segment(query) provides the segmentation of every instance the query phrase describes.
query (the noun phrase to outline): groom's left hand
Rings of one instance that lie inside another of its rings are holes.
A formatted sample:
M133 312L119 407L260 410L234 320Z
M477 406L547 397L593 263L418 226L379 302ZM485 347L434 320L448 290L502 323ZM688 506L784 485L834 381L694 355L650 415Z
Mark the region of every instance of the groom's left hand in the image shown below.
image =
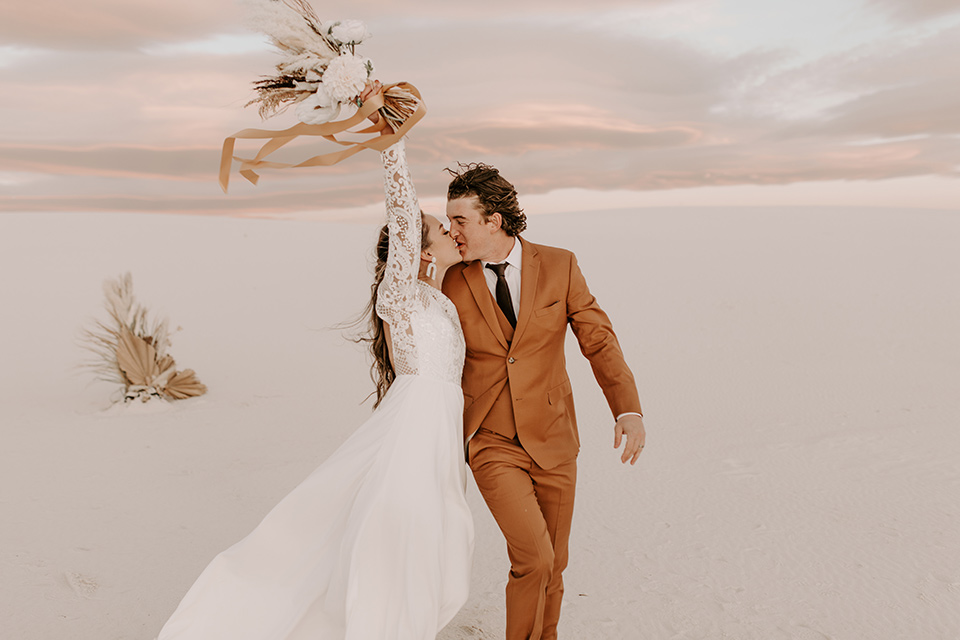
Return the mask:
M635 464L645 445L645 429L642 417L634 414L628 414L620 417L617 421L615 427L615 439L614 448L619 448L622 442L623 436L626 436L626 443L623 454L621 458L622 463L626 463L629 459L631 465Z

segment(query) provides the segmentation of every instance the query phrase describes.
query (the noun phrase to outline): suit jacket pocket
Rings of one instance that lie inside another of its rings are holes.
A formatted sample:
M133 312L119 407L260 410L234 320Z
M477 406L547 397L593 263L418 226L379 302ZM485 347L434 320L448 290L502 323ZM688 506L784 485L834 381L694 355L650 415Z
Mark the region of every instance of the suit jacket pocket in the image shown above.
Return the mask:
M560 303L560 300L557 300L546 306L540 309L535 310L535 315L538 317L543 317L549 314L559 311L564 308Z
M547 399L549 404L555 406L561 403L565 397L572 394L572 387L569 379L559 385L551 389L547 393Z

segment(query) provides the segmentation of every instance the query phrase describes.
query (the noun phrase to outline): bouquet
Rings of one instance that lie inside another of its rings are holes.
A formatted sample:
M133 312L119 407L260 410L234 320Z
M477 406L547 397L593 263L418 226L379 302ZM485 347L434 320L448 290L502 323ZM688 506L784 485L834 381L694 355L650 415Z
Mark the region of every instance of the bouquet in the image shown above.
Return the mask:
M375 68L370 59L358 54L357 47L370 36L364 24L355 20L322 22L304 0L246 0L251 26L267 35L282 56L274 75L264 77L253 83L257 96L245 106L258 105L260 116L265 119L282 112L295 105L297 118L302 123L284 131L244 130L225 140L221 164L220 183L226 192L233 159L242 162L240 173L255 185L258 177L254 169L265 167L284 168L334 164L365 148L382 150L395 142L426 113L420 95L414 86L402 82L386 86L384 91L362 104L359 98ZM318 156L294 165L265 161L266 156L300 135L320 136L348 148L341 151ZM381 116L378 124L357 133L379 133L386 127L391 133L374 140L344 143L335 136L364 121L375 109ZM269 138L255 158L243 158L232 155L236 138ZM337 122L339 116L348 113L349 117Z

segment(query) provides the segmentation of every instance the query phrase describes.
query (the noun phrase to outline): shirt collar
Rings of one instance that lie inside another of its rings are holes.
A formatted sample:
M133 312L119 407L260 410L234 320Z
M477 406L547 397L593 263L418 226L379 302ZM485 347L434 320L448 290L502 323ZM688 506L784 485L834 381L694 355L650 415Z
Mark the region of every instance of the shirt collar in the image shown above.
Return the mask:
M515 241L512 249L505 260L503 262L509 263L509 265L518 269L522 269L522 246L519 237L515 237ZM499 264L480 260L485 269L487 264Z

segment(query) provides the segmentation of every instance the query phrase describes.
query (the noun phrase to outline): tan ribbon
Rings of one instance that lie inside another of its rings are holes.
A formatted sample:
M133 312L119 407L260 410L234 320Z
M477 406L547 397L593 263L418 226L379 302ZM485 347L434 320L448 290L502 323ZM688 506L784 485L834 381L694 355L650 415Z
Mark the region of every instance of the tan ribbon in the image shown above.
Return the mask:
M418 90L409 83L402 82L387 86L384 90L397 86L404 88L418 99L418 105L414 113L392 134L381 135L364 141L339 141L335 136L363 122L371 114L383 106L383 92L371 96L353 116L345 120L315 125L301 123L282 131L275 131L256 129L245 129L225 139L222 151L219 178L219 182L225 194L227 192L233 159L241 162L239 173L253 184L257 184L259 176L255 169L270 168L286 168L320 166L331 166L365 149L382 151L399 141L403 135L425 116L426 110ZM267 156L300 136L319 136L347 148L316 156L297 164L282 163L264 160ZM253 159L233 155L236 139L268 139ZM382 114L377 124L357 132L361 134L370 134L379 132L387 126Z

